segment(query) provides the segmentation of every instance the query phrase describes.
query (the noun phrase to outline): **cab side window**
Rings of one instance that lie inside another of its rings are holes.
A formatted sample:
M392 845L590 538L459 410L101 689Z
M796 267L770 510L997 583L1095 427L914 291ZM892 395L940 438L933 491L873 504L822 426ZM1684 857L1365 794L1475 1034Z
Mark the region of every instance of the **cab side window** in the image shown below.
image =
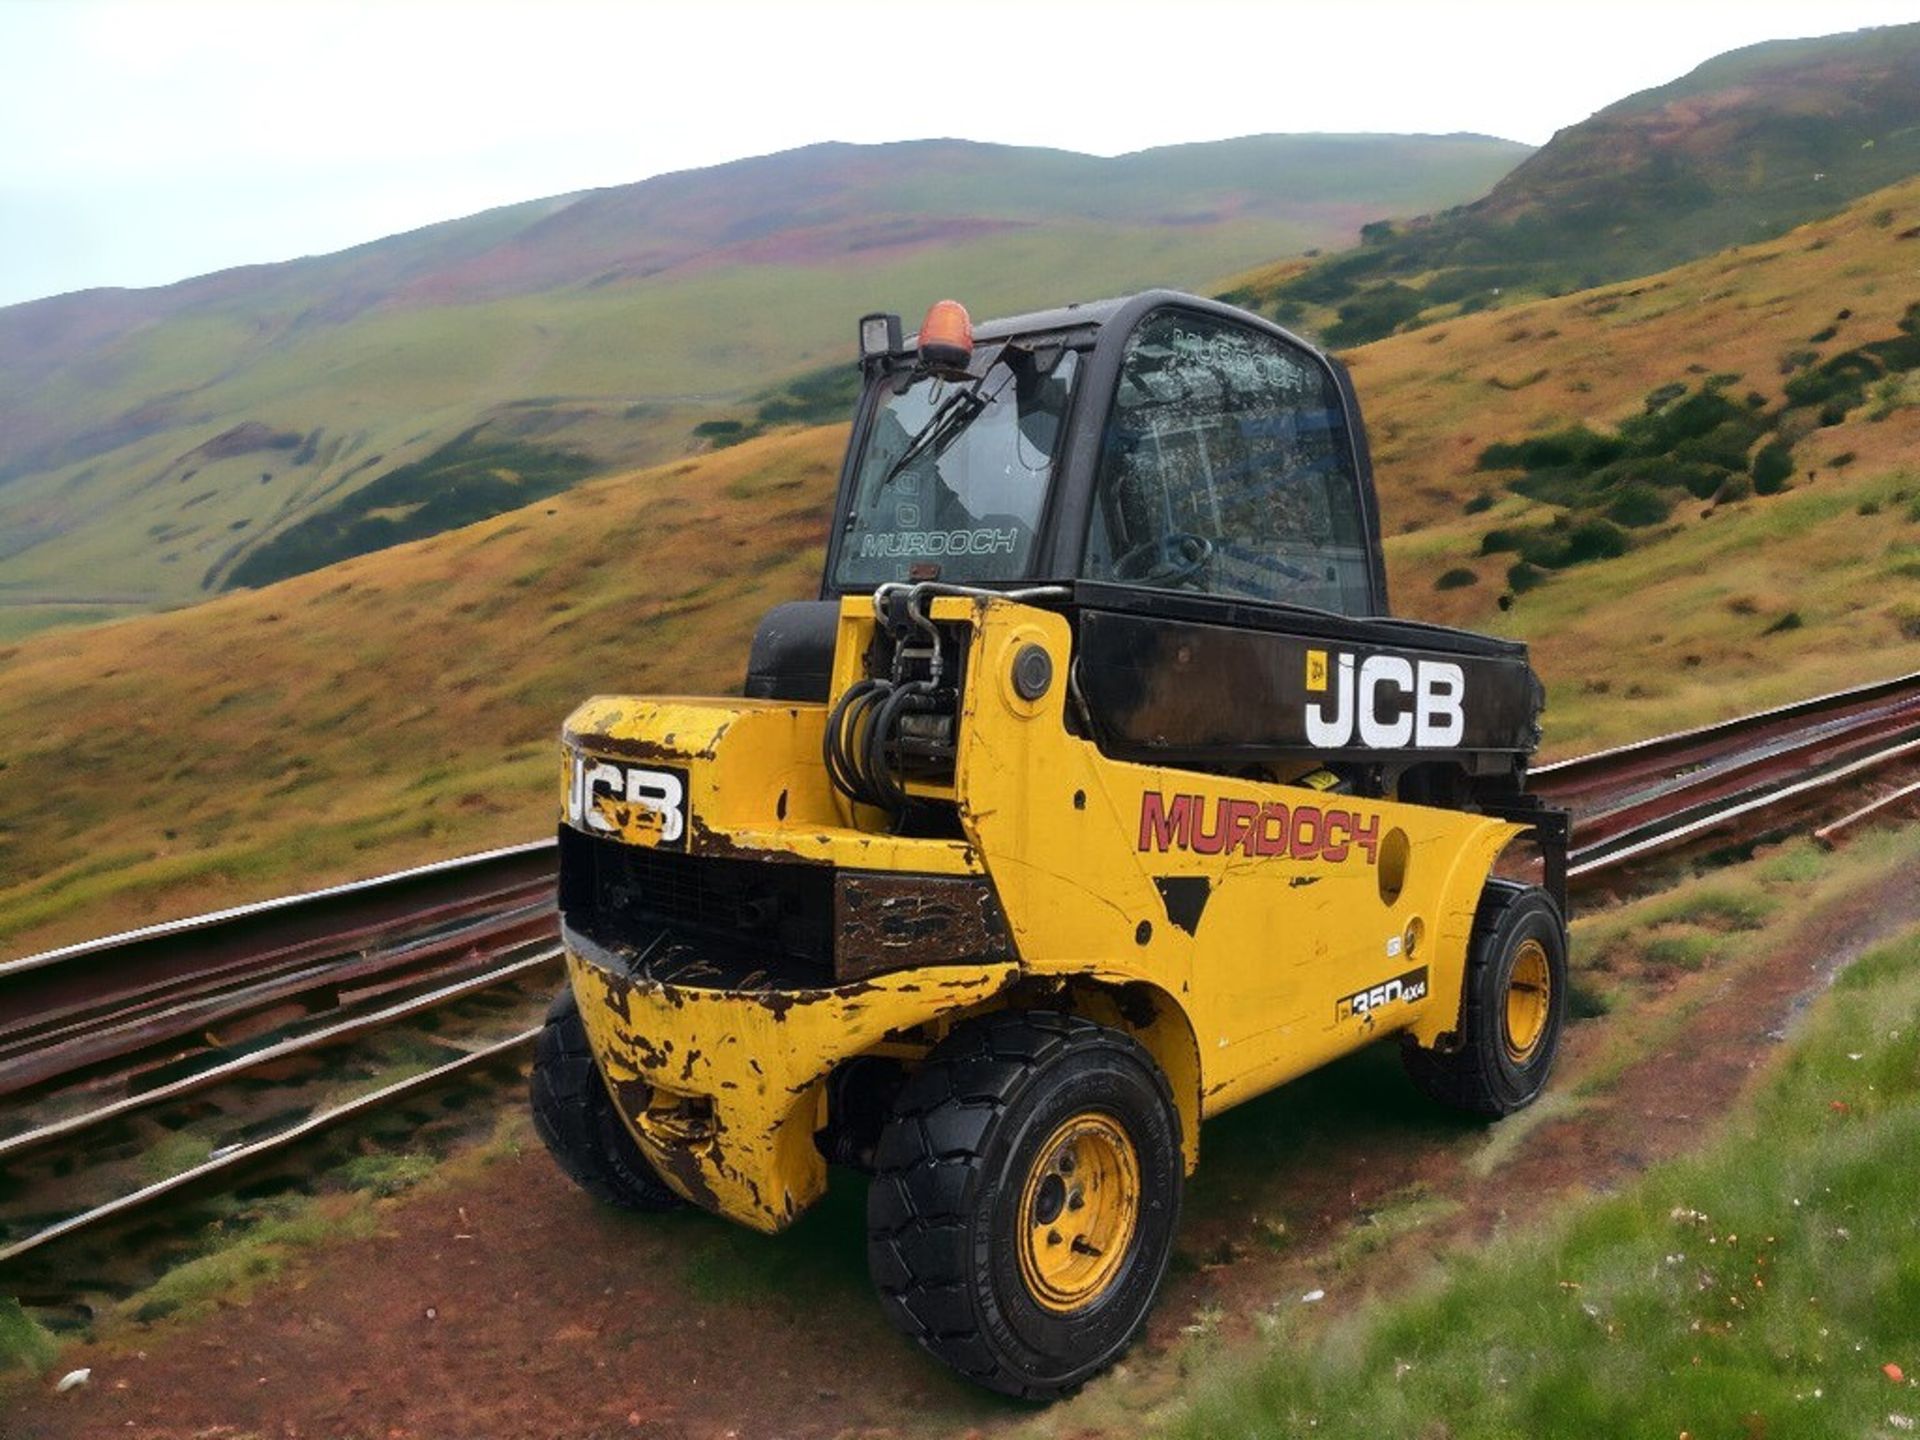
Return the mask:
M1095 500L1081 571L1084 578L1304 605L1358 616L1371 611L1369 559L1351 443L1337 384L1313 357L1274 337L1206 316L1169 309L1151 313L1128 339L1096 477Z

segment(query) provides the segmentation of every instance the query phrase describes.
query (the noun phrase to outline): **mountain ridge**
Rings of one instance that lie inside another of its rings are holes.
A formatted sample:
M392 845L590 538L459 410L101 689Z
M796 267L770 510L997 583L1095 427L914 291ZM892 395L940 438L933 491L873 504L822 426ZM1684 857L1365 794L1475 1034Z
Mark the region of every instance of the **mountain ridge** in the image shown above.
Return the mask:
M1199 286L1256 260L1346 241L1383 206L1404 214L1477 193L1528 151L1517 143L1473 137L1260 136L1109 157L953 140L815 146L490 210L317 257L224 271L157 289L78 292L0 309L0 632L41 620L45 596L74 591L74 575L114 574L116 591L176 604L220 588L246 553L391 471L418 464L479 426L487 444L585 455L601 470L684 454L697 422L783 377L843 355L851 317L875 308L912 310L955 290L986 311L1053 300L1070 287L1118 291L1158 282ZM277 456L181 463L206 440L246 424L304 438Z
M1361 248L1250 289L1255 302L1336 345L1356 344L1473 309L1577 290L1653 272L1729 246L1766 240L1920 170L1920 22L1806 39L1764 42L1714 57L1668 83L1629 95L1556 134L1476 201L1408 221L1367 227Z

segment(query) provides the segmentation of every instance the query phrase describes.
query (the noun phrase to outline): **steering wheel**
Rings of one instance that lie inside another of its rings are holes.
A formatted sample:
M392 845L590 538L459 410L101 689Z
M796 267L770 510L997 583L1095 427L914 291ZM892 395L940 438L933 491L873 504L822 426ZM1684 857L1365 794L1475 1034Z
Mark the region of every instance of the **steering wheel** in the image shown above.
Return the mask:
M1207 538L1193 533L1176 531L1160 536L1129 549L1117 557L1113 564L1113 577L1122 580L1170 587L1182 584L1194 578L1212 559L1215 546Z

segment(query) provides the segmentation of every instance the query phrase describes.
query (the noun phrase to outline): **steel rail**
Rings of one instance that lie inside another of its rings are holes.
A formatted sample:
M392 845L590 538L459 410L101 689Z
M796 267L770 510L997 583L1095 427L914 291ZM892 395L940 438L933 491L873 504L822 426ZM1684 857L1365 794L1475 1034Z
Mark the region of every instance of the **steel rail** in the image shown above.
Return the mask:
M499 985L559 959L563 949L556 945L483 973L365 1015L293 1037L153 1089L0 1140L0 1162L58 1139L69 1137L121 1117L205 1089L251 1069L365 1033Z
M125 1212L226 1169L291 1145L300 1139L469 1068L480 1065L528 1045L538 1037L541 1027L536 1026L481 1048L415 1076L363 1095L338 1107L315 1114L284 1131L218 1152L197 1166L89 1210L67 1218L0 1249L0 1265L9 1262L55 1240Z
M1832 849L1838 845L1841 834L1855 825L1878 814L1895 808L1906 802L1920 802L1920 780L1901 787L1814 831L1814 840L1825 848Z
M1734 820L1778 806L1794 798L1832 786L1860 774L1907 758L1920 758L1920 740L1908 740L1861 757L1839 762L1795 782L1762 786L1741 796L1714 800L1584 848L1576 848L1569 858L1568 878L1578 878L1608 869L1718 828Z
M1582 848L1591 849L1621 834L1662 821L1718 799L1736 800L1763 784L1819 772L1831 764L1905 739L1920 738L1920 707L1910 711L1875 712L1819 726L1751 748L1733 751L1723 760L1699 766L1654 786L1634 792L1612 807L1581 816L1574 835Z
M349 896L362 897L408 883L493 866L502 862L555 850L558 842L549 838L461 856L355 881L190 916L75 943L0 963L0 979L129 945L173 937L242 920L327 904Z
M337 955L246 984L231 984L156 1011L141 1008L126 1017L79 1028L55 1040L25 1049L0 1045L0 1096L35 1088L110 1061L137 1054L207 1027L232 1023L317 994L358 991L362 998L444 974L492 950L536 941L552 931L549 912L522 908L431 939L412 942L375 955Z
M1914 672L1703 725L1530 768L1529 785L1547 798L1567 801L1599 786L1616 786L1631 779L1668 773L1692 760L1724 755L1733 740L1744 737L1759 739L1788 735L1810 723L1845 722L1853 712L1920 710L1920 672Z
M258 955L253 961L220 962L194 974L175 977L163 983L136 987L79 1005L52 1005L0 1028L0 1060L115 1025L169 1013L235 993L237 989L277 982L296 983L302 977L336 969L352 960L401 963L408 957L461 943L463 938L483 937L511 918L544 912L546 899L519 899L519 890L503 893L500 907L476 912L462 911L458 923L428 924L417 931L386 926L357 929L325 944L304 944ZM436 907L431 918L446 921L445 907ZM383 938L390 942L382 948L373 943Z

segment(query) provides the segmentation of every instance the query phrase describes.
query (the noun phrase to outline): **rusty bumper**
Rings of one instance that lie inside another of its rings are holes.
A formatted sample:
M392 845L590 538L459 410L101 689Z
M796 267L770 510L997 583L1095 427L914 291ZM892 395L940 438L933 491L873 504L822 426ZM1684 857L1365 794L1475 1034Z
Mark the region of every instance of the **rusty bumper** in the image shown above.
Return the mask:
M889 1036L984 1001L1011 983L1019 972L1014 963L954 964L896 972L819 988L711 988L656 980L582 933L564 930L570 978L601 1073L641 1150L671 1187L694 1204L764 1232L780 1231L825 1191L826 1165L814 1138L826 1119L826 1079L836 1065L885 1041Z

